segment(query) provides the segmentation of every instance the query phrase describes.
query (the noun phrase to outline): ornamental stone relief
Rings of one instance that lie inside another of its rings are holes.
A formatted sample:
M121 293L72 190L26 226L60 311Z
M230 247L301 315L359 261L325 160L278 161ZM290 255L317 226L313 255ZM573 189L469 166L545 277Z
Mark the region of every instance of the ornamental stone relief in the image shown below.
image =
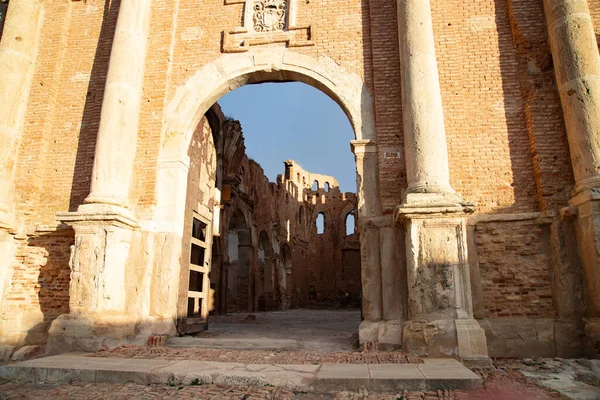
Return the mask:
M253 9L253 26L255 32L262 32L283 31L286 26L287 0L258 0L254 2Z
M299 0L224 0L226 5L240 4L244 6L240 10L243 14L242 25L225 31L224 30L222 52L247 52L250 47L278 43L291 47L314 46L313 38L314 34L311 25L303 25L297 24L295 16L296 2Z

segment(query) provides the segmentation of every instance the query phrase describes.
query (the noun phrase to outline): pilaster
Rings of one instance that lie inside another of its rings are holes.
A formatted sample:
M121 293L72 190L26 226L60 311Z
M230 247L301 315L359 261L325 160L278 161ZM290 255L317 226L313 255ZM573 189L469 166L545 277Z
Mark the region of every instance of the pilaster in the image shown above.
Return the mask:
M378 173L378 156L376 143L371 140L355 140L350 143L355 156L357 169L357 190L359 202L358 207L358 228L360 236L361 254L361 276L363 297L362 302L363 319L359 329L359 341L369 348L374 344L378 343L380 326L383 318L382 277L382 270L380 246L380 227L371 222L373 218L381 215L381 209L379 196Z

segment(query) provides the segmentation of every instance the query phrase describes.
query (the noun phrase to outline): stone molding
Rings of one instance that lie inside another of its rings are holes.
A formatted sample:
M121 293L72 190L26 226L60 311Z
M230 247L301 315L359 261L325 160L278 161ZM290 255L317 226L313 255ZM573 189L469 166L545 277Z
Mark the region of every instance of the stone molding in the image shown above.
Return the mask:
M313 46L315 43L315 37L314 28L310 25L297 25L295 20L296 10L296 0L263 0L262 3L266 1L278 7L284 5L283 26L276 29L265 31L257 31L253 5L262 2L257 0L225 0L225 5L236 4L244 4L244 11L243 26L237 27L232 30L223 32L222 53L234 53L247 52L253 47L275 43L282 43L289 47L302 47Z

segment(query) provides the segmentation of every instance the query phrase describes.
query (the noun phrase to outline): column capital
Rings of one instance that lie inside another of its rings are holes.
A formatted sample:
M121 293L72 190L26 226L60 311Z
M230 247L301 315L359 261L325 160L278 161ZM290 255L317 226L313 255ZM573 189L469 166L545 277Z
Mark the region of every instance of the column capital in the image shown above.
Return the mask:
M377 153L377 145L376 141L372 140L351 140L350 142L352 151L355 155L369 153Z
M475 212L476 208L474 204L468 203L458 203L448 202L447 204L439 203L422 204L407 205L405 204L397 206L394 212L394 221L397 223L403 223L409 220L422 219L437 219L466 218L471 214Z
M588 188L579 192L573 197L569 201L569 206L573 207L577 207L587 202L595 202L600 201L600 188Z
M139 226L130 210L112 205L95 203L93 204L86 204L79 206L77 212L60 212L56 214L57 220L68 225L76 227L81 227L87 225L112 225L132 229L138 228Z

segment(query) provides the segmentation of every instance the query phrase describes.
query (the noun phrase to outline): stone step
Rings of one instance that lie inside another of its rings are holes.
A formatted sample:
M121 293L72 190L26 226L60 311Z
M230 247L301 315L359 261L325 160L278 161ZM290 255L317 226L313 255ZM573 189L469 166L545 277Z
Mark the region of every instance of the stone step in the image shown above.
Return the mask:
M469 390L481 387L482 381L478 376L455 360L427 359L424 364L357 364L279 365L230 363L203 361L179 361L160 359L111 358L88 357L84 354L65 354L0 366L0 378L30 382L64 383L76 381L101 383L105 382L118 383L132 382L144 385L156 383L160 384L193 385L214 383L225 385L249 385L258 386L271 385L295 390L325 392L333 391L366 389L378 392L394 392L402 390L430 390L453 389Z
M165 346L168 347L203 348L214 348L225 349L246 350L300 350L300 341L291 339L278 339L234 338L201 338L185 336L183 337L173 337L168 339Z

